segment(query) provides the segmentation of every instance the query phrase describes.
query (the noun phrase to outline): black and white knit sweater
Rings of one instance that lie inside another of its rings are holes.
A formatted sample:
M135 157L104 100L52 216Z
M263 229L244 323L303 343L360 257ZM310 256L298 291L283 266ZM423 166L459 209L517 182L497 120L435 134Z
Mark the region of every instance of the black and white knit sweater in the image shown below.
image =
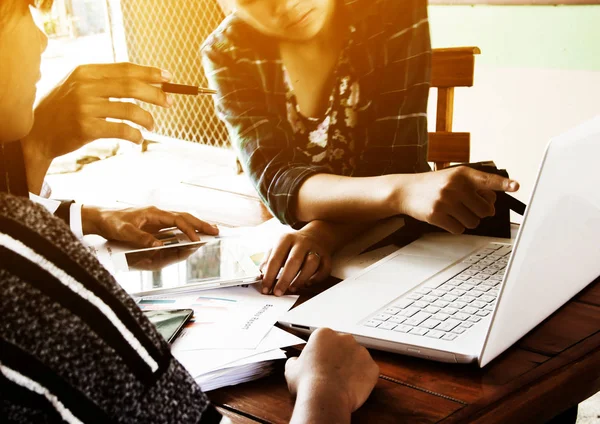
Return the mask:
M221 422L221 417L186 371L170 354L169 347L131 299L116 283L112 277L84 247L61 221L39 206L26 199L0 193L0 422L52 423L57 422L80 423L190 423Z

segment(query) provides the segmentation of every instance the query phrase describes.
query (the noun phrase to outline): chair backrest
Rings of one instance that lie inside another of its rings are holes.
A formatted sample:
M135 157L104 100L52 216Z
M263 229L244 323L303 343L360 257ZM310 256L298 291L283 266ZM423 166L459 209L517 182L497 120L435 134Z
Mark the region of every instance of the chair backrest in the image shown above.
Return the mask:
M438 89L438 94L436 116L436 131L429 134L429 146L428 161L435 163L435 169L441 169L453 162L468 162L470 154L470 133L458 132L452 132L454 93L454 87L469 87L473 85L474 77L474 71L475 55L480 54L480 49L476 47L461 47L457 48L449 48L433 49L432 56L432 65L431 86Z

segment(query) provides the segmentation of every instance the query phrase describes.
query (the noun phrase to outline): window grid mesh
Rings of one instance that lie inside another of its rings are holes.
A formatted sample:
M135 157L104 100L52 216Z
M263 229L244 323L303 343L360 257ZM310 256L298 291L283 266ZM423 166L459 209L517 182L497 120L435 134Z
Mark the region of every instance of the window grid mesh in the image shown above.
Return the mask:
M170 71L173 75L173 82L203 86L207 84L201 63L200 48L206 37L217 27L225 16L216 0L121 0L121 9L123 20L126 48L131 62L158 67ZM174 95L174 105L168 109L147 105L148 109L155 119L155 133L165 136L220 147L229 147L228 135L224 124L219 121L214 110L213 100L211 96L194 96Z

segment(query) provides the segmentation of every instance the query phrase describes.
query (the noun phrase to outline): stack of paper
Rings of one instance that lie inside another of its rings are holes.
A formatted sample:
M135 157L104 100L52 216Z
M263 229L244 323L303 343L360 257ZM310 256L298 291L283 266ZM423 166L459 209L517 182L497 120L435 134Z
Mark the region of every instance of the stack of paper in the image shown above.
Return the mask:
M218 389L222 387L240 384L262 378L271 374L274 368L272 359L265 362L253 363L244 365L234 366L212 372L197 378L196 380L204 392ZM278 360L283 358L274 358Z
M298 296L286 296L278 297L262 295L255 285L195 292L176 295L162 295L142 297L136 300L142 309L169 309L190 308L194 310L194 321L187 325L172 346L172 352L205 391L249 381L269 374L273 368L273 361L287 357L282 348L305 343L302 339L274 326L278 318L292 307Z

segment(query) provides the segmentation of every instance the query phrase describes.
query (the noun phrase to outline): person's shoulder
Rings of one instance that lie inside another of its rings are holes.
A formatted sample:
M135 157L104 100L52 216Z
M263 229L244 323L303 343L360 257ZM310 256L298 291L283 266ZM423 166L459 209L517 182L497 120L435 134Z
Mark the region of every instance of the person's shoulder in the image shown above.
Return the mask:
M0 193L0 220L5 221L11 221L16 224L35 230L41 230L49 224L52 225L53 221L59 221L42 206L26 198L5 193Z
M226 17L212 33L206 38L201 47L202 51L210 49L224 51L230 46L234 46L239 39L239 35L243 30L243 23L233 14L231 14Z
M229 56L234 60L251 54L255 55L260 52L259 48L265 44L264 36L247 24L235 14L229 14L221 23L207 38L204 42L201 48L202 53L205 54L212 52Z
M0 233L17 241L19 245L27 246L35 251L42 251L58 249L70 256L74 260L78 261L89 253L63 221L52 214L44 207L24 197L20 197L0 192Z

